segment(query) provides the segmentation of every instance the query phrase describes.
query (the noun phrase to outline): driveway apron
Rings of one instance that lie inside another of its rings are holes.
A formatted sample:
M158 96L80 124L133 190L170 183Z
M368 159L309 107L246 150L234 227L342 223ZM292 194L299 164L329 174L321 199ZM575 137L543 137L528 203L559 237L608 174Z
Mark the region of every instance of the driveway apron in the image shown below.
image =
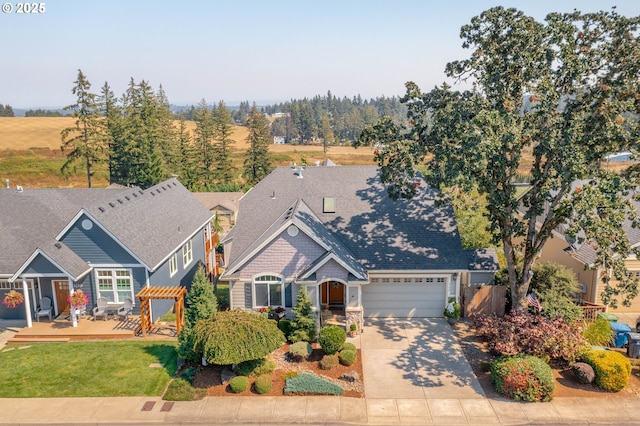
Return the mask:
M417 398L440 399L485 398L485 395L446 319L436 318L372 320L366 322L364 332L361 336L363 371L365 378L365 394L367 398Z

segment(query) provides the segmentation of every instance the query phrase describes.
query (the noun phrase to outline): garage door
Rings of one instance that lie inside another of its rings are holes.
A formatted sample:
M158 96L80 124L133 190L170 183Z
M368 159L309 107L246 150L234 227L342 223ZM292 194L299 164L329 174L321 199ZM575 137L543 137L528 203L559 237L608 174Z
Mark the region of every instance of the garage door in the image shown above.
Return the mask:
M446 301L446 280L442 278L425 278L411 279L404 278L400 279L380 279L362 287L362 302L365 318L402 318L425 317L442 317Z

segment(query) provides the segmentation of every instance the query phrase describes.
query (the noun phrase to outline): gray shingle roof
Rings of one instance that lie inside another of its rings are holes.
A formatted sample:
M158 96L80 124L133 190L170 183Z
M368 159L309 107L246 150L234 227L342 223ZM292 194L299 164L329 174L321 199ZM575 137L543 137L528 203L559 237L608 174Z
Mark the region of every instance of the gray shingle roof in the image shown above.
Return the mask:
M56 248L54 239L83 208L106 228L119 241L139 258L150 268L154 268L211 218L211 213L200 203L174 178L144 190L137 188L64 189L24 189L21 193L11 189L0 189L0 274L13 274L38 247L69 271L77 273L89 266L82 265L75 254Z
M288 167L277 168L241 198L237 224L230 232L227 239L232 239L229 261L230 265L237 259L276 222L283 212L298 199L302 200L321 224L333 234L337 241L368 270L467 270L468 260L461 246L452 208L448 206L435 206L436 191L423 185L418 188L418 196L411 200L391 201L380 179L378 168L374 166L341 166L337 167L308 167L300 173ZM323 197L334 197L336 209L335 213L323 213Z
M499 269L497 252L494 248L484 248L482 249L465 249L469 262L468 269L471 271L496 271Z

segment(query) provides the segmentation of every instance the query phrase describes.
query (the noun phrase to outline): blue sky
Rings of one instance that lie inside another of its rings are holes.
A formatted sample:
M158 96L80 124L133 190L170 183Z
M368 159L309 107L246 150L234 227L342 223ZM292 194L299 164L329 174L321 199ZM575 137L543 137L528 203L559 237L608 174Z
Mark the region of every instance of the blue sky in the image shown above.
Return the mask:
M222 100L231 105L244 100L261 104L326 94L328 90L340 97L360 94L363 98L403 95L405 81L414 81L426 90L445 81L444 68L447 62L467 57L468 52L461 48L459 29L473 17L493 6L515 7L541 21L548 12L569 12L576 8L584 12L608 10L615 4L619 13L628 16L640 16L640 2L636 0L493 1L489 0L430 1L422 0L303 0L289 1L269 0L215 1L106 0L96 1L54 0L45 2L46 12L38 15L0 13L0 102L17 108L58 107L75 102L71 90L79 68L87 75L96 93L107 80L117 96L121 96L132 76L135 81L146 80L155 88L162 84L171 104L195 104L204 98L210 103ZM16 8L17 1L7 1Z

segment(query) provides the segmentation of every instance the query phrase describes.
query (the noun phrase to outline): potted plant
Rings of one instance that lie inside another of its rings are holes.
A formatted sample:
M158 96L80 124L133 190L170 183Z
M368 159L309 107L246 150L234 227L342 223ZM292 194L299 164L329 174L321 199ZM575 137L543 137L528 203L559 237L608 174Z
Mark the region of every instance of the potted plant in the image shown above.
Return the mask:
M450 297L446 306L444 310L444 315L448 320L449 324L455 324L460 316L460 308L455 298L454 297Z
M2 303L8 308L15 308L24 302L24 298L23 294L15 290L10 290L5 296Z
M284 318L286 314L285 311L287 310L281 306L277 306L271 311L270 312L270 318L279 321L283 318Z
M355 337L357 333L357 327L355 323L351 323L350 326L350 333L349 333L351 337Z

